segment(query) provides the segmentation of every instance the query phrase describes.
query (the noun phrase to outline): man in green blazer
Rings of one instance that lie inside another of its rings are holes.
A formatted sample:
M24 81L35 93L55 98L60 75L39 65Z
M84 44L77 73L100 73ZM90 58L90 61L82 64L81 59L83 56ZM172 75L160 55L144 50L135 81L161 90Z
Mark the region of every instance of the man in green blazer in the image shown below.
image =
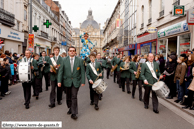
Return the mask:
M113 53L114 56L112 60L111 61L111 62L112 67L113 69L116 64L117 54L115 53L116 54ZM113 78L115 84L116 82L117 70L114 70L114 80Z
M42 51L42 58L41 56L39 60L42 61L43 61L44 65L42 72L43 75L45 79L46 87L46 91L48 91L48 87L50 86L50 79L49 75L50 69L50 64L49 66L50 59L47 55L46 57L46 52L44 51ZM41 88L41 93L42 91L42 86Z
M117 56L116 63L118 66L116 70L117 70L117 84L119 84L119 88L121 88L121 84L120 77L121 76L120 67L122 65L120 65L122 61L122 53L119 53Z
M61 103L62 97L62 92L63 90L62 89L64 88L56 86L59 85L56 83L58 83L57 79L59 71L58 71L61 64L62 64L63 59L60 55L59 57L60 48L56 46L56 47L53 48L54 53L54 57L51 59L55 61L56 64L55 67L51 60L50 60L49 64L54 68L55 68L56 72L56 74L51 68L50 71L51 89L50 98L50 103L49 107L51 108L55 107L55 103L56 93L55 89L57 88L57 99L58 105L59 105L63 104Z
M144 95L144 108L147 109L148 109L150 94L151 89L152 91L152 86L150 86L157 82L158 78L157 80L158 76L161 80L163 77L160 73L160 71L158 63L157 63L153 61L154 59L154 55L151 53L149 53L148 58L148 62L147 62L143 64L142 63L141 73L140 75L144 83L145 92ZM156 93L153 90L152 93L152 98L153 108L153 112L157 113L157 114L159 113L158 108L158 101ZM153 70L153 71L150 69L151 67Z
M93 85L93 84L99 75L100 77L98 78L102 78L102 68L99 62L95 61L96 55L92 53L91 53L89 57L90 57L91 63L88 64L86 68L86 76L89 82L90 94L90 98L91 102L90 105L94 105L95 103L95 109L97 110L99 109L98 104L99 98L99 94L98 94L94 91L92 87ZM94 68L94 72L92 68L92 66Z
M37 101L39 98L39 94L41 87L42 81L42 77L41 66L42 66L39 61L39 55L37 54L34 55L34 61L33 59L32 65L34 69L33 70L33 80L34 94L34 98L35 96Z
M68 114L72 114L71 117L73 119L77 119L76 113L77 114L78 114L77 97L78 91L80 87L80 85L83 86L85 86L85 71L83 63L83 60L80 58L75 56L76 50L76 48L72 46L70 48L69 46L68 52L69 56L68 56L64 59L63 60L61 66L59 67L58 82L58 86L61 87L61 83L63 80L63 84L65 88L66 92L66 99L67 105L69 109L70 110L66 113Z
M107 79L109 79L110 71L112 67L111 62L110 55L105 61L105 63L107 71Z

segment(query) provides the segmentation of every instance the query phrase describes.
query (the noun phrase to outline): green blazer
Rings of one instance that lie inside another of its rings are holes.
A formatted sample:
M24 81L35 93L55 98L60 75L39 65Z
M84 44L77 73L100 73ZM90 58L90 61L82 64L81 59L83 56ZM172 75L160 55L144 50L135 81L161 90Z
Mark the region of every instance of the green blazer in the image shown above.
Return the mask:
M117 58L116 61L117 66L118 64L117 71L117 72L120 71L120 65L121 67L120 58Z
M131 76L130 71L129 70L125 70L121 72L121 78L130 78ZM124 68L124 66L125 62L121 62L120 67L123 68ZM129 64L130 66L130 63Z
M137 68L135 62L131 62L129 70L130 70L132 80L137 80L137 78L135 76L134 72L137 72ZM141 76L139 76L139 80L142 80Z
M58 78L57 79L58 75L59 72L58 72L59 70L59 68L56 72L58 73L56 74L54 72L50 73L50 80L53 81L57 80ZM57 62L56 62L58 66L60 63L60 67L61 67L63 59L61 56L59 56ZM51 59L49 62L50 63L48 64L53 66L52 61L51 63ZM53 57L54 59L55 61L55 56Z
M146 80L147 80L149 84L153 84L158 81L153 77L151 72L148 67L146 63L143 63L141 69L141 74L140 75L143 81ZM161 74L160 73L159 64L155 62L153 62L154 66L154 70L156 74L156 75L158 79ZM144 86L150 86L151 88L151 85L145 85L144 83Z
M43 70L44 73L49 73L50 71L50 62L49 64L50 60L50 57L46 56L45 57L45 62L46 60L45 66ZM39 61L42 61L42 57L41 58L40 56Z
M108 63L108 59L106 60L105 61L106 68L110 68L111 70L112 66L111 63Z
M89 64L91 62L89 57L87 57L86 60L86 64Z
M111 65L113 66L117 65L116 64L117 57L113 57L113 59L111 61Z
M33 72L34 79L37 78L41 79L42 77L42 75L41 68L38 66L39 60L37 60L33 59L32 66L34 67ZM38 72L39 75L36 75L35 77L34 72Z
M80 58L75 56L73 71L73 73L71 72L70 57L68 56L62 60L62 63L60 67L59 66L58 77L58 83L61 83L63 80L63 85L66 87L71 87L73 83L73 86L77 88L80 87L81 84L85 84L85 69L83 64L83 60Z
M98 76L95 74L94 73L90 65L88 64L86 68L86 76L89 82L89 80L92 80L94 82ZM97 72L97 74L100 74L102 72L102 68L100 64L100 63L95 61L95 68ZM103 77L98 77L101 78Z

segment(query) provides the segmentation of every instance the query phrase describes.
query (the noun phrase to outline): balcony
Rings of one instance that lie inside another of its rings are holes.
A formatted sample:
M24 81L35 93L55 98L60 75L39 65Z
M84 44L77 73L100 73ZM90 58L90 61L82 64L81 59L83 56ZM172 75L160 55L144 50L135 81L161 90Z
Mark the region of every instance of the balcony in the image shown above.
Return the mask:
M7 26L11 27L15 26L14 19L15 21L15 15L9 12L4 10L5 9L0 8L0 23L1 23Z
M48 33L41 31L40 37L41 36L45 38L48 39Z
M144 23L142 23L141 26L140 30L144 28Z
M177 1L172 4L174 5L180 5L180 0L177 0Z
M148 24L151 24L152 22L152 18L148 19Z
M164 15L164 11L163 9L160 13L159 11L159 17L163 17Z

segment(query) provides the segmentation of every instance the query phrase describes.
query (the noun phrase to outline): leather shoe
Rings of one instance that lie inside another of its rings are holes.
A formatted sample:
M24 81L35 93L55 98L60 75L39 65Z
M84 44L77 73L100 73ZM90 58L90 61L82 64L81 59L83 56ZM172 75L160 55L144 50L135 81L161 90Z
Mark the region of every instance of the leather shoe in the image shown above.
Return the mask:
M70 110L66 113L69 115L71 114L71 110L69 109Z
M154 113L159 114L159 111L157 110L153 110Z
M58 101L58 105L62 105L61 101Z
M3 99L1 98L0 98L1 101Z
M173 97L169 96L167 97L165 98L167 99L173 99Z
M50 108L54 108L55 106L55 104L50 104L49 106Z
M27 109L29 109L29 105L27 103L25 107Z
M36 96L36 100L40 99L38 98L40 97Z
M148 106L144 105L144 108L147 109L148 109Z
M132 92L130 91L126 92L129 94Z
M140 101L142 101L141 97L139 100Z
M190 107L189 111L190 110L194 110L194 107Z
M94 105L93 101L92 103L91 101L90 105Z
M132 98L135 99L135 98L132 94Z
M185 107L182 107L182 109L187 109L191 106L186 105Z
M72 119L76 120L78 117L77 118L76 114L72 114L71 117Z
M98 105L95 105L95 108L94 106L95 110L99 110L99 109Z
M178 103L182 100L176 100L174 102Z
M125 90L123 90L121 91L125 92Z

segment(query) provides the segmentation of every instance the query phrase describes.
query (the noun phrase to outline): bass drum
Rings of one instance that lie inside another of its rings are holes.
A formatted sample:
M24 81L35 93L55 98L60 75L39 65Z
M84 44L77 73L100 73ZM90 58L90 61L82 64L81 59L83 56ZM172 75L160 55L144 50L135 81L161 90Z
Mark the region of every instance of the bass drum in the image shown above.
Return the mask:
M105 91L107 87L107 83L106 83L101 79L97 79L99 80L95 81L92 87L94 90L94 92L95 90L97 94L101 94Z
M170 92L169 88L167 86L163 81L159 81L159 82L154 83L152 87L152 89L157 95L158 96L162 98L168 97L168 96Z
M29 62L20 62L18 66L18 71L19 81L23 83L24 82L30 82L32 77L31 72L31 67Z

